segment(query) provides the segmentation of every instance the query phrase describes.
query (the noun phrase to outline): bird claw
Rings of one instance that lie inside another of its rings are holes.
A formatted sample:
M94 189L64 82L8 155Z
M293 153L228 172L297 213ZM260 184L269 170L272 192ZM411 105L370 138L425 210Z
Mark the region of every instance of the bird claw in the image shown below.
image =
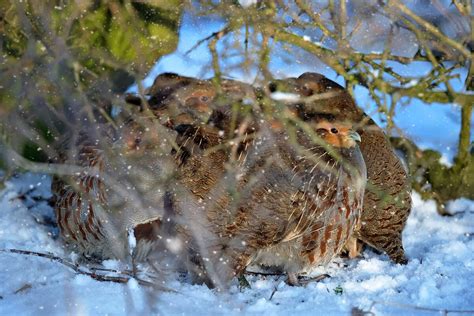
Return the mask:
M327 274L323 274L313 277L309 277L299 276L294 273L288 273L288 275L287 284L291 286L305 286L310 283L313 282L318 282L326 278L328 278L331 276Z
M347 241L344 247L345 249L346 254L348 258L353 259L361 256L361 253L363 248L363 244L357 238L352 236Z
M301 286L298 276L294 273L288 273L288 275L287 284L291 286Z

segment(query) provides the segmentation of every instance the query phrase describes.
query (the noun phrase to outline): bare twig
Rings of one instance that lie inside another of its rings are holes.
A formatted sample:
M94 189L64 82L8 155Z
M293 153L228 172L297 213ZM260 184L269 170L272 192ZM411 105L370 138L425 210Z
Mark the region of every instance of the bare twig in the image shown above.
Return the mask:
M77 274L86 275L97 281L120 283L127 283L132 277L126 276L111 276L100 274L93 272L85 271L82 267L67 260L58 256L48 253L43 253L25 250L15 249L0 249L0 252L9 253L46 258L59 263L73 270ZM157 290L176 293L176 291L171 289L148 281L133 277L138 283L139 284L145 286L150 287ZM103 271L123 273L115 270L101 270ZM100 269L94 269L95 272Z
M436 27L418 15L416 14L403 4L396 0L390 0L387 6L388 8L392 8L392 7L396 8L413 20L434 36L444 43L454 48L462 54L466 58L470 58L471 54L463 45L445 35Z
M465 0L465 3L463 3L463 1L458 0L454 0L450 3L454 4L458 11L464 16L469 16L471 13L471 7L470 2L469 0Z
M226 26L226 27L219 31L215 32L208 36L200 40L189 49L185 52L185 55L189 55L189 54L200 46L204 43L212 39L216 39L215 38L219 39L228 34L232 29L229 27L231 26Z
M326 37L334 37L333 33L325 26L321 19L319 14L315 13L314 12L307 3L307 2L300 0L295 0L295 4L306 14L313 20L314 25L318 27L323 33Z
M275 286L268 300L269 301L271 301L274 295L277 291L278 290L277 286Z

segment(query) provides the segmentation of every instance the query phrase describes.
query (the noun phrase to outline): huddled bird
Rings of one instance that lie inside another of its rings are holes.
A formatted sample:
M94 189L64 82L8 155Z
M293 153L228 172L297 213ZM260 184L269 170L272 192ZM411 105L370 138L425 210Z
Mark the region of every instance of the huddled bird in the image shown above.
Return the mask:
M347 247L352 257L360 250L359 240L387 254L396 262L405 263L401 234L410 209L410 200L407 174L381 129L356 106L352 98L342 87L321 75L312 73L273 82L267 87L256 87L234 80L224 79L219 82L165 73L158 76L146 91L147 97L127 95L124 100L140 107L114 128L106 127L101 135L91 134L86 130L64 148L75 148L74 154L62 155L61 161L96 170L94 174L87 173L55 179L54 186L58 226L64 239L82 254L100 259L126 257L128 253L140 261L155 252L173 253L192 276L194 281L225 288L233 277L240 275L251 265L278 269L287 273L289 284L299 284L298 276L316 266L327 263ZM280 90L292 93L298 97L287 103L272 99L272 93ZM121 152L119 159L107 155L107 146ZM136 245L129 240L131 235L136 238Z
M306 97L311 102L312 97L326 94L328 96L317 100L319 107L329 111L339 119L351 121L358 126L357 131L361 136L362 140L359 146L367 167L368 184L365 193L361 224L350 243L350 251L352 256L356 256L361 247L357 243L357 239L381 252L386 252L395 263L407 263L402 242L402 232L411 209L411 189L407 170L395 152L383 130L357 106L347 91L339 85L320 74L314 73L305 73L297 78L290 78L272 83L270 88L278 92L278 88L295 93L302 97Z
M314 140L296 125L292 132L281 130L274 131L271 126L247 124L250 128L229 142L223 135L220 140L218 130L213 141L202 143L201 138L195 138L196 132L189 133L183 142L185 151L189 147L200 147L200 151L195 150L180 164L177 180L178 188L174 191L173 198L176 211L184 220L181 226L187 226L198 235L206 231L203 240L195 244L189 243L193 253L197 254L197 263L203 267L200 272L214 284L226 283L235 275L243 273L249 264L279 268L288 273L290 283L297 284L297 275L313 266L326 263L340 251L359 223L366 178L365 164L357 144L361 137L349 125L322 115L316 114L304 122L320 142ZM216 150L206 150L210 144L222 144ZM294 144L289 140L294 136ZM206 273L210 269L214 273Z
M147 118L119 119L112 125L81 120L81 127L77 133L73 132L61 144L57 162L82 168L68 176L54 176L52 184L52 190L55 196L55 213L61 236L74 251L89 259L100 260L111 258L125 259L131 255L143 260L154 247L153 238L143 233L158 229L163 215L163 203L166 193L163 185L170 177L172 160L162 153L171 151L172 146L165 141L166 130L157 133L155 122ZM131 229L135 231L138 243L136 249L130 249L128 240Z

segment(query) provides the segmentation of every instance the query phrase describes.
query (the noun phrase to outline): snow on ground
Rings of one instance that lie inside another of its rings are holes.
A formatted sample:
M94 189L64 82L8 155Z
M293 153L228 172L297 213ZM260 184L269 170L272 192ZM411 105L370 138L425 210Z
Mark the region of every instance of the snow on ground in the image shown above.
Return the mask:
M140 314L179 315L288 315L292 314L311 315L348 315L353 308L371 312L377 315L436 315L440 312L412 308L417 306L440 310L474 310L474 202L460 199L449 204L447 208L456 215L452 217L437 216L434 201L425 202L414 192L414 207L404 233L405 247L410 260L407 266L392 264L385 255L379 255L369 250L365 250L361 259L335 259L328 267L315 269L314 275L326 273L332 277L300 287L291 287L285 284L283 277L247 276L252 288L240 291L237 285L232 286L230 293L218 293L203 286L189 284L175 276L169 276L165 285L177 293L156 291L138 284L134 278L126 284L97 281L86 275L78 275L65 266L45 258L0 252L0 315L129 315ZM49 224L52 218L52 211L45 200L50 197L50 178L44 175L24 174L10 180L0 194L0 249L12 248L53 254L72 261L75 256L63 249L54 227ZM121 267L121 263L108 261L103 264L109 268Z

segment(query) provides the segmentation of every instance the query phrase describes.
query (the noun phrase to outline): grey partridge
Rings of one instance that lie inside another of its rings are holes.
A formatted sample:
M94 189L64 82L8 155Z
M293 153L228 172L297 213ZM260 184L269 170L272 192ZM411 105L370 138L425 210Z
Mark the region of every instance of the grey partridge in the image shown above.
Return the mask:
M233 276L242 273L248 265L259 265L282 268L294 280L296 275L318 264L325 264L340 251L359 223L366 178L365 164L356 141L359 137L345 121L338 121L322 114L303 119L320 141L316 141L291 122L287 122L288 129L274 129L271 124L261 123L258 107L239 118L235 135L231 136L233 129L227 128L232 122L232 108L245 108L241 98L231 98L214 110L208 122L203 126L189 126L179 131L181 148L177 155L178 175L172 197L178 231L188 248L188 260L196 265L193 271L199 280L221 287L226 285ZM229 86L237 87L243 85L229 82ZM188 152L185 159L181 159L182 151Z
M132 255L134 259L143 260L157 245L156 240L161 228L161 222L164 212L165 183L170 176L171 156L163 154L170 152L171 146L164 142L164 135L157 136L154 122L144 118L128 119L115 122L118 127L114 127L109 124L85 123L77 137L72 136L66 140L60 149L61 156L58 161L83 167L83 172L68 176L54 176L52 187L56 200L54 209L61 236L75 251L89 258L100 260L110 258L124 259ZM136 236L137 244L133 250L129 246L130 233Z
M145 92L148 97L147 103L151 110L161 123L166 125L171 128L175 125L187 123L189 124L193 123L206 122L207 118L211 112L210 104L216 94L214 85L209 81L183 76L172 73L164 73L157 76L154 81L152 86L146 89ZM139 105L142 110L144 105L141 97L133 94L126 94L125 101L130 104Z
M368 181L364 199L364 203L360 227L356 231L350 243L349 251L351 256L356 256L360 247L355 239L360 240L378 250L387 253L392 261L403 264L407 262L402 243L402 232L411 209L410 183L407 171L400 159L396 154L383 130L357 106L347 91L336 83L317 73L306 73L297 78L290 78L286 80L278 81L270 88L274 90L280 88L285 89L284 84L291 91L306 99L306 104L318 107L320 111L325 111L330 113L340 120L347 120L360 125L357 130L362 137L360 148L366 164ZM323 98L313 98L323 94L327 96Z

